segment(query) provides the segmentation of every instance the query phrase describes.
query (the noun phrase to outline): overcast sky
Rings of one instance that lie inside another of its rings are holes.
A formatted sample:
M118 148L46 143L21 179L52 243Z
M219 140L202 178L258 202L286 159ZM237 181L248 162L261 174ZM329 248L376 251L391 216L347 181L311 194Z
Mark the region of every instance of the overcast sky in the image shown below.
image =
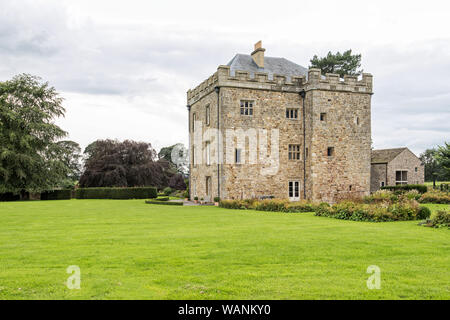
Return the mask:
M262 40L267 56L284 57L307 68L313 54L324 55L329 51L352 49L362 55L363 70L374 75L374 94L372 102L372 136L375 149L406 146L416 153L450 140L450 5L448 1L319 1L198 1L177 1L29 0L0 0L0 82L24 72L40 76L56 88L65 99L66 117L57 121L82 147L99 138L132 139L151 142L155 148L187 141L186 92L214 73L218 65L228 63L236 53L250 53L255 42Z

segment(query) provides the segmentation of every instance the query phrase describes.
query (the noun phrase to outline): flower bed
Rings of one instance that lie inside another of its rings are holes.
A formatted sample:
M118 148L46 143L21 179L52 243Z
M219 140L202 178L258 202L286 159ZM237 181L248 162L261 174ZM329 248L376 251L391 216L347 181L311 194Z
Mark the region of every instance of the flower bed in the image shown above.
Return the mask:
M298 202L291 202L282 199L260 200L251 199L243 200L224 200L220 201L220 207L232 209L252 209L260 211L266 211L292 213L307 212L315 212L315 215L347 220L379 222L384 221L401 221L427 219L431 213L429 209L420 205L415 199L421 195L416 191L410 191L404 194L397 196L392 191L383 190L371 196L349 201L351 200L342 201L332 206L326 203L317 203L303 200Z

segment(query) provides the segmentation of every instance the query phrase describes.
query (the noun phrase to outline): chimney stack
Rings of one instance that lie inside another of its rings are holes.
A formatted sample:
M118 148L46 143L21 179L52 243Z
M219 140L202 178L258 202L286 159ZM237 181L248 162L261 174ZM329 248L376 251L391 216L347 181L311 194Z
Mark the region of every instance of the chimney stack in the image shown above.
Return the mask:
M254 50L251 54L253 60L257 65L260 68L264 68L264 54L265 50L266 49L262 48L262 41L258 41L254 46Z

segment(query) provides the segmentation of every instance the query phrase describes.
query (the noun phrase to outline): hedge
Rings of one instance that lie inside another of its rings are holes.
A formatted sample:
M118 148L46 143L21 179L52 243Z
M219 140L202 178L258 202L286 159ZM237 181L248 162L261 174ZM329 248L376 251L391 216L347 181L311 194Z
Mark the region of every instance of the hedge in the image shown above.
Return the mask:
M430 216L431 212L428 208L419 206L418 201L409 198L405 196L399 196L400 201L396 200L394 201L388 197L386 201L382 204L376 202L372 203L367 203L351 201L343 201L332 206L326 203L316 203L303 200L296 202L290 202L284 199L262 200L249 199L245 200L224 200L220 201L220 207L232 209L253 209L261 211L267 211L291 213L308 212L315 212L315 215L347 220L379 222L380 221L401 221L427 219ZM383 191L386 193L390 191Z
M381 189L403 192L412 190L416 190L421 193L425 193L429 190L428 189L426 185L410 184L405 184L403 185L387 186L381 187Z
M420 197L419 201L422 203L429 203L446 204L450 204L450 197L449 193L432 190L432 191L425 193Z
M131 187L129 188L80 188L76 190L75 195L76 199L140 199L157 198L157 189L153 187Z
M41 200L70 200L72 196L72 190L68 189L63 189L65 190L57 190L42 192L41 195Z
M447 211L439 210L432 219L428 221L427 226L438 228L445 227L450 228L450 211Z
M333 218L346 220L375 222L390 221L402 221L428 219L432 212L426 207L419 206L415 200L410 200L391 204L388 206L380 206L376 204L365 204L346 201L331 206L321 205L315 212L315 216L323 216Z
M0 193L0 202L7 201L18 201L20 200L20 196L19 194L7 193Z
M289 213L314 212L319 205L318 203L309 202L304 200L296 202L289 202L288 200L278 199L267 199L263 200L249 199L244 200L221 200L218 205L223 208L234 209L254 209L260 211L282 212Z
M154 200L161 201L169 201L169 197L167 196L159 196Z
M148 200L144 202L148 204L168 205L179 206L183 206L183 202L173 201L172 202L168 201L149 200Z

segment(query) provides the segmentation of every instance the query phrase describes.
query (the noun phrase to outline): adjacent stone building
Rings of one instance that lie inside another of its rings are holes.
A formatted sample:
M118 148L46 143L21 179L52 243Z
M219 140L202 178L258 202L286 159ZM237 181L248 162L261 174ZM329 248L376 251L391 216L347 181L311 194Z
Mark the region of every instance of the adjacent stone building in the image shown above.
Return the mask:
M424 184L424 167L420 159L412 152L407 147L402 148L372 150L371 163L371 184L370 189L372 193L380 189L380 187L402 184Z
M187 92L189 116L190 182L190 196L210 201L215 197L227 199L264 198L268 197L285 198L292 200L307 199L333 202L348 195L366 195L370 193L371 150L371 110L372 76L365 72L359 80L357 76L346 76L341 80L337 74L322 75L319 69L307 69L283 58L266 57L264 49L259 41L251 55L238 54L226 65L220 65L215 73L195 88Z

